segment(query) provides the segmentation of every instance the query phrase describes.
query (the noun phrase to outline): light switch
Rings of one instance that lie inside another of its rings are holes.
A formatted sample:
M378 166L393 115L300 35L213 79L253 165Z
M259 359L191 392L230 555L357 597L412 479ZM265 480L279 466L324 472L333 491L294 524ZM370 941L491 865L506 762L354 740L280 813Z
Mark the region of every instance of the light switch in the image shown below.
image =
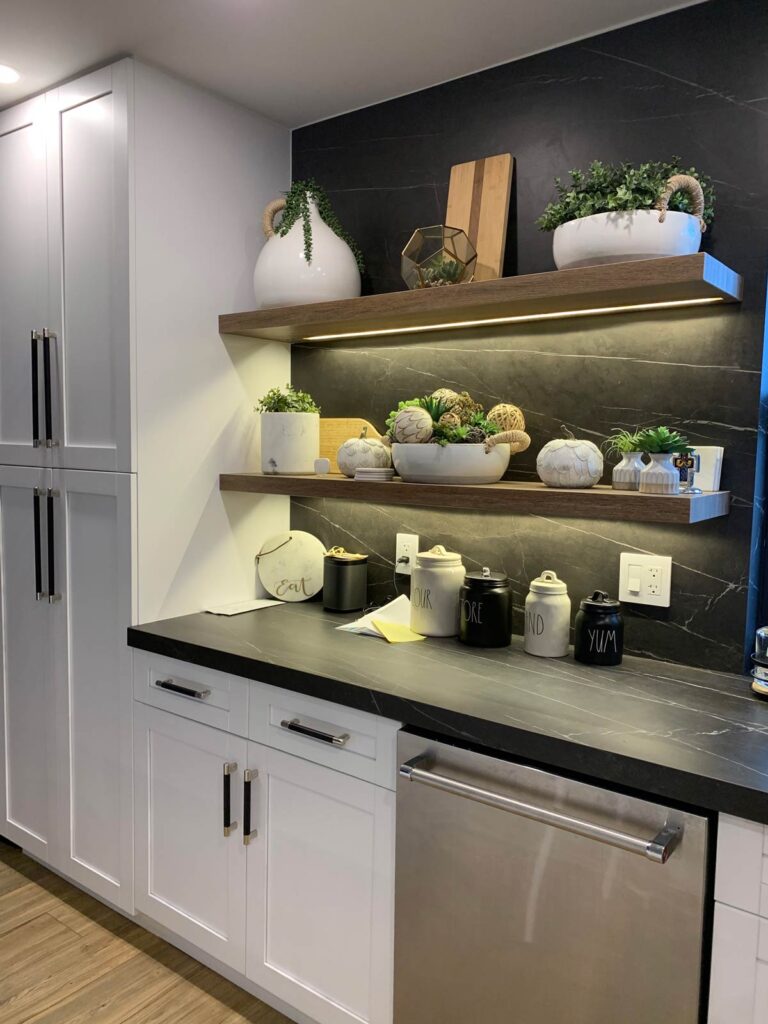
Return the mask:
M619 601L669 608L671 600L671 577L672 561L671 556L638 554L633 552L622 552L620 556Z

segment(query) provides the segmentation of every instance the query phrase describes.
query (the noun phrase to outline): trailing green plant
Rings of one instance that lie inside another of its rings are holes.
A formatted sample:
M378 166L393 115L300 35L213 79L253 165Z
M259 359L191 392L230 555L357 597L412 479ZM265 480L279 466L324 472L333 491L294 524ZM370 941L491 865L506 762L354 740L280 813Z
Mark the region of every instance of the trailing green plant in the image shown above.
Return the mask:
M692 450L689 444L688 438L677 431L664 426L642 429L637 436L641 451L651 454L662 453L685 453Z
M269 390L257 404L256 411L262 413L285 412L308 413L320 413L320 408L308 393L294 389L292 385L286 384L285 390L276 387Z
M565 182L559 178L554 179L558 199L548 204L536 223L544 231L550 231L567 222L598 213L652 209L660 197L669 178L676 174L686 174L698 179L705 197L703 219L708 226L714 218L715 192L710 178L693 168L684 168L679 157L673 157L670 161L648 162L635 166L626 162L615 165L593 161L586 172L576 169L570 171L571 182ZM692 203L689 194L679 191L670 196L668 209L692 214Z
M286 204L279 225L274 229L279 236L285 236L292 226L301 218L303 224L304 258L309 265L312 261L313 244L309 202L314 200L320 216L327 226L340 238L347 243L352 251L361 275L365 268L362 253L359 247L343 227L333 209L325 190L312 179L296 181L285 194Z
M614 433L608 436L602 445L607 455L624 455L625 453L643 451L641 444L641 432L638 428L633 432L618 428L614 428Z

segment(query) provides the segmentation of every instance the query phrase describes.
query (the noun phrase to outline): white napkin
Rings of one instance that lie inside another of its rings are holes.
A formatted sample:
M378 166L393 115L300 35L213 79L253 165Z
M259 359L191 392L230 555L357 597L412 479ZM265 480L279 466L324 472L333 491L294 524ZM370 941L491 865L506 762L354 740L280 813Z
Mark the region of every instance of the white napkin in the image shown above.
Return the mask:
M375 637L381 639L381 635L372 624L373 618L404 626L410 626L410 601L407 595L401 595L394 600L378 609L370 612L351 623L335 627L340 630L362 635Z
M243 601L217 606L211 606L205 609L206 612L217 615L231 616L240 614L247 612L285 604L285 602L269 599L258 599L256 600Z

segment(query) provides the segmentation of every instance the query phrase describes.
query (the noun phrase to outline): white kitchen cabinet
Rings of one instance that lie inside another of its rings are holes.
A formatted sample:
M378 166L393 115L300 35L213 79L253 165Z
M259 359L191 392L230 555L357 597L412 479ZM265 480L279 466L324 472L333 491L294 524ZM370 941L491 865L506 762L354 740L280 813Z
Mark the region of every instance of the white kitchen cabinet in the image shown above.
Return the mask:
M713 935L711 987L710 991L709 1024L768 1024L768 922L753 914L722 904L716 904Z
M394 792L275 749L251 743L248 752L248 767L259 774L251 784L252 827L257 830L248 847L248 886L247 977L322 1024L348 1024L353 1021L389 1024L392 1014L393 900L394 874Z
M126 623L133 620L132 554L135 511L135 478L130 475L72 470L52 470L52 492L47 511L53 518L55 581L58 598L52 606L54 673L58 721L68 726L58 730L54 754L57 785L58 844L52 863L62 872L122 908L131 910L132 841L131 752L131 654L124 641Z
M136 831L135 908L223 963L242 973L245 965L245 936L246 848L242 841L242 780L246 762L246 741L225 732L136 702L134 708L135 792ZM226 815L225 794L229 790L231 801L230 815ZM227 821L238 824L229 831L224 827Z
M0 566L2 653L1 659L3 727L0 731L0 833L46 862L51 856L53 825L54 762L50 755L55 737L56 717L52 646L52 613L46 597L45 539L47 532L46 496L51 473L44 469L1 466L0 471Z

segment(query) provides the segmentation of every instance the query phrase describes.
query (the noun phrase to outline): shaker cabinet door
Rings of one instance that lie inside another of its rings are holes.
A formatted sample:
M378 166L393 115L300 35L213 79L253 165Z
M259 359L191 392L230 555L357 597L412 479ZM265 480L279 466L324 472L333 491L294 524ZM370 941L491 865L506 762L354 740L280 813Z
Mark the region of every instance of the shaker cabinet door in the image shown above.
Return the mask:
M48 462L48 449L36 442L43 437L43 402L41 333L48 324L48 235L46 193L46 159L45 98L39 97L0 113L0 464L43 466Z
M242 843L242 783L247 743L220 730L135 702L134 707L135 850L135 907L158 923L243 974L245 966L246 847ZM231 830L224 829L227 821L233 824Z
M372 784L253 742L249 747L248 768L259 773L251 784L251 827L256 830L248 847L248 920L246 976L321 1024L343 1024L366 1021L376 1024L391 1024L394 861L394 794Z

